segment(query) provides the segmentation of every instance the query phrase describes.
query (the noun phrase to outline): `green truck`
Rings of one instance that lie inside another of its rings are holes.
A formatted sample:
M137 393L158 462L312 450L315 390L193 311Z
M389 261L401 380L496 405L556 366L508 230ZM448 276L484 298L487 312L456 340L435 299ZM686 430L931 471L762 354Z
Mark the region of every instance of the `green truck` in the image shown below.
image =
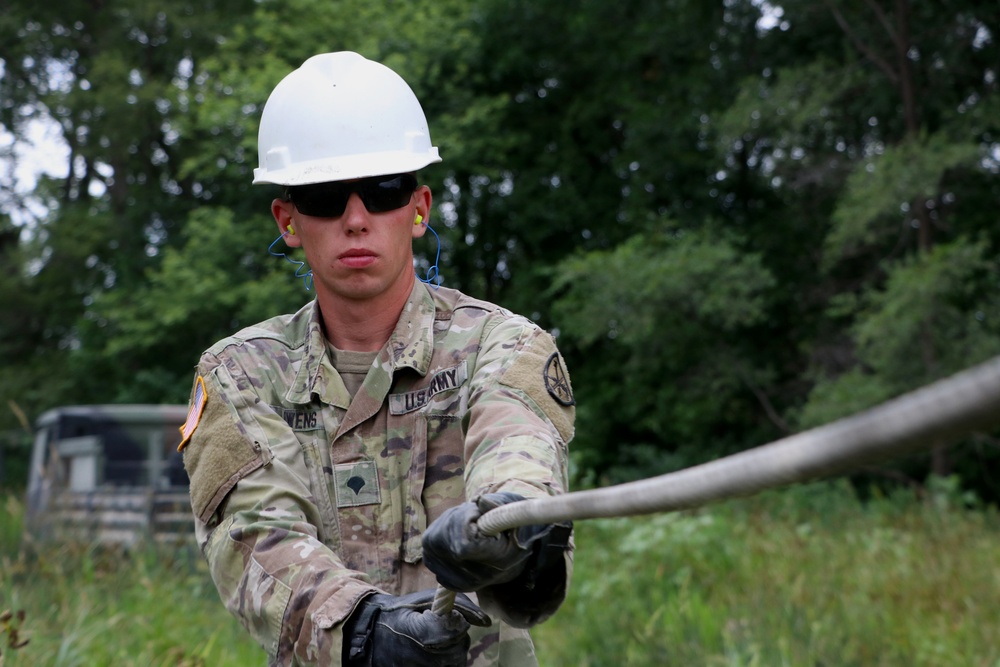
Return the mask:
M186 419L187 405L88 405L59 407L46 411L36 421L28 479L25 539L39 542L47 540L71 540L131 547L145 540L182 543L193 539L193 523L188 496L188 479L177 447L180 441L180 428Z

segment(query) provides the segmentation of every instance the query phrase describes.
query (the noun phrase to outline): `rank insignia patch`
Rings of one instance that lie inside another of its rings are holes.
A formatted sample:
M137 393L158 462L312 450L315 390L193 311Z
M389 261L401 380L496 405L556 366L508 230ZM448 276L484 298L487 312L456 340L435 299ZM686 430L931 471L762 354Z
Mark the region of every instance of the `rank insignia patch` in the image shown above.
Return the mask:
M335 486L337 505L340 508L377 504L381 503L377 467L374 461L361 461L352 463L334 465Z
M549 394L560 404L564 406L576 405L566 369L558 352L554 352L549 357L543 370L545 386Z

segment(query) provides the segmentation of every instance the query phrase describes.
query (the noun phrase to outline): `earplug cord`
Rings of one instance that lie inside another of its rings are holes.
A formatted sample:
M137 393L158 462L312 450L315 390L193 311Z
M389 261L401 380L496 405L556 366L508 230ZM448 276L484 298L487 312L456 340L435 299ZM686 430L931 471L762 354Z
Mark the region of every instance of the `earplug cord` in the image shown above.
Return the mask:
M273 248L278 242L284 238L285 233L282 233L269 245L268 250L269 254L276 257L282 257L290 263L296 266L294 277L302 280L306 291L311 291L313 284L313 271L306 266L305 262L293 259L289 257L284 253L274 251Z
M417 275L418 280L427 284L431 284L436 288L441 285L442 280L439 274L439 262L441 251L441 243L439 235L430 225L425 223L425 227L434 234L437 242L437 249L434 262L425 273L424 279Z

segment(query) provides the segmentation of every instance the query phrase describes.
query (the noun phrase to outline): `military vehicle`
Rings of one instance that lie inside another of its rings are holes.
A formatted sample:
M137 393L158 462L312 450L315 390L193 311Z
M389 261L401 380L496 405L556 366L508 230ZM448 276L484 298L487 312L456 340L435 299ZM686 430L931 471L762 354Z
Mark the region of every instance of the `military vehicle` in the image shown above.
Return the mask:
M89 405L58 407L45 412L36 420L27 491L25 539L30 541L71 540L131 547L146 539L181 543L193 538L193 526L188 493L188 479L177 447L181 438L179 429L187 417L187 405Z

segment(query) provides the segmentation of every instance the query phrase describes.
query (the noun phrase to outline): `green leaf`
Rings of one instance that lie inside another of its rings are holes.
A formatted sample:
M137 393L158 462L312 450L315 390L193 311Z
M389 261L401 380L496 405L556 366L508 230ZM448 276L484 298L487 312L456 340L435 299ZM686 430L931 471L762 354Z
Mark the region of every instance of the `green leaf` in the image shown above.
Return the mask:
M911 218L911 206L923 206L925 201L937 198L941 193L942 180L948 171L960 167L975 168L980 152L979 145L965 141L957 142L940 133L921 140L912 140L884 148L880 154L859 163L848 179L845 191L833 215L834 225L825 243L827 263L831 263L864 247L900 235L900 226Z

